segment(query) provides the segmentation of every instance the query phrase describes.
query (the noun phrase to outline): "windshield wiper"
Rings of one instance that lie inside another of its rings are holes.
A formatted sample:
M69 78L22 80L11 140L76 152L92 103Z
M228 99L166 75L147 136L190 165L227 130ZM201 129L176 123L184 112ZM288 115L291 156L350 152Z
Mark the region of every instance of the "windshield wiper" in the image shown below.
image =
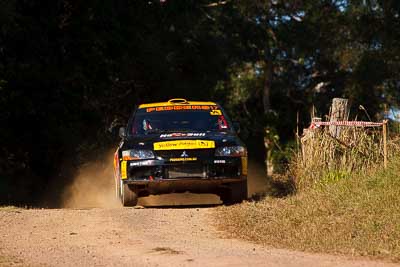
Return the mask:
M169 129L168 132L199 132L199 130L191 129Z
M198 130L192 129L150 129L146 131L145 130L145 134L151 134L168 133L179 133L196 132L205 132L209 130L207 130L201 131L197 129Z
M169 131L158 129L150 129L148 130L147 131L146 129L145 134L151 134L164 133Z

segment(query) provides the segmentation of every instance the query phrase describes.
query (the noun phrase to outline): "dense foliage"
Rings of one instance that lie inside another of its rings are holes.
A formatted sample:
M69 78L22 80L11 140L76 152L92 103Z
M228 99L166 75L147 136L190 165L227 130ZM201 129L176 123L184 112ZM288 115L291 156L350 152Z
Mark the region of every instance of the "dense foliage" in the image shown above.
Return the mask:
M193 99L212 99L221 102L242 125L242 136L249 144L252 154L263 157L263 139L266 126L285 143L292 138L296 125L296 113L300 112L301 126L307 125L311 108L314 104L319 115L326 114L330 99L335 96L349 97L356 110L361 103L372 117L379 117L385 105L398 106L399 97L400 43L400 3L395 0L300 0L292 1L270 0L245 1L171 0L156 1L110 0L99 1L45 0L0 0L0 144L0 202L37 200L47 188L51 181L68 177L67 172L78 163L83 154L116 141L107 135L112 122L124 122L135 104L178 97ZM365 116L365 112L360 112L359 117Z

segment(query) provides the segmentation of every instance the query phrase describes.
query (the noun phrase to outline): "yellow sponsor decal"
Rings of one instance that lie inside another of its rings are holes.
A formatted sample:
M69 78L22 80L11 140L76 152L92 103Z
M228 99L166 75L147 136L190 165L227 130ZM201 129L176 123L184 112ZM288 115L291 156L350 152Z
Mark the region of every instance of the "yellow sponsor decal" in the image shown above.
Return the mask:
M121 179L127 179L127 161L122 161L121 164Z
M210 115L215 116L221 116L222 114L221 110L212 110L210 113Z
M248 162L247 157L241 157L242 167L242 175L247 175L248 173Z
M153 144L154 148L154 150L173 150L192 149L206 149L215 148L215 143L214 141L202 140L178 140L174 141L157 142Z
M185 158L186 157L182 158L170 158L170 162L176 162L191 161L195 161L198 159L195 157L189 158Z

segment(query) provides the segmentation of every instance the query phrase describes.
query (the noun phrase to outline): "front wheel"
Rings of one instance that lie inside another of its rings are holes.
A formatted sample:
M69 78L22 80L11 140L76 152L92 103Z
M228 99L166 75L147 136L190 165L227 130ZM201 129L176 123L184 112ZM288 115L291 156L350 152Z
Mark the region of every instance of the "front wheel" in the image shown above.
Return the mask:
M122 180L121 179L120 186L120 198L121 204L125 207L127 207L136 206L138 201L138 194L130 189L128 184L124 184Z

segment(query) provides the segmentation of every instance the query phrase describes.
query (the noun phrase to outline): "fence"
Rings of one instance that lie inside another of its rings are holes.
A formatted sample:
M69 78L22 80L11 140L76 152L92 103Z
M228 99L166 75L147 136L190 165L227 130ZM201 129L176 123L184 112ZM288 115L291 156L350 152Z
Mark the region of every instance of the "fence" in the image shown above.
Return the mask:
M316 120L313 121L308 129L305 129L301 138L301 149L295 165L300 177L308 177L299 182L299 186L307 186L307 184L319 181L322 179L340 179L340 177L345 177L350 173L363 171L377 164L381 164L386 167L390 151L395 151L393 144L389 144L387 136L387 121L377 122L353 121L343 121L323 122ZM336 136L332 135L332 126L339 127Z
M382 135L383 153L383 157L384 167L387 168L388 155L387 136L387 124L388 122L389 121L385 120L381 122L377 122L355 121L329 121L331 122L314 121L312 122L309 129L313 130L318 128L322 126L332 126L351 127L355 127L368 128L377 127L382 128ZM333 136L329 136L332 138L337 140L336 141L344 145L340 140L340 139Z

